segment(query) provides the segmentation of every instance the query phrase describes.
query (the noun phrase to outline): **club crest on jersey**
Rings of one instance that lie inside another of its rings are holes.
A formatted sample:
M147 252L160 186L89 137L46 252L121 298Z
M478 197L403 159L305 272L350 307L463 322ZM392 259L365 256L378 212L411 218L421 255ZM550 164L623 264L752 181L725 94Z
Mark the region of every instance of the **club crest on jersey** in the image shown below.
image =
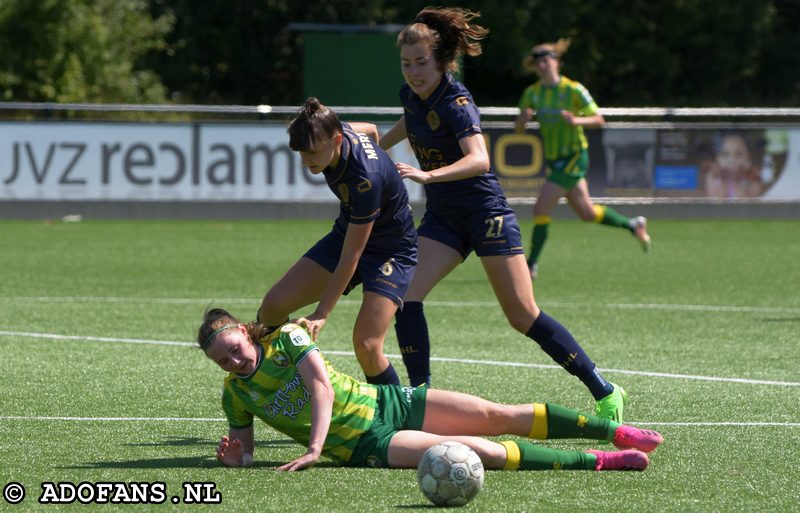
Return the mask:
M256 391L251 391L250 394L251 399L255 402L257 402L260 398L261 397L259 393Z
M393 272L393 259L389 259L391 260L386 261L379 269L381 273L385 276L390 276Z
M358 184L356 188L358 193L363 193L368 191L372 189L372 184L370 180L369 179L365 179L365 180Z
M349 203L349 190L347 186L347 184L342 183L337 186L338 190L341 200L345 203Z
M441 121L439 115L435 111L431 110L426 116L426 120L431 130L435 130L439 128Z
M289 361L288 357L284 354L280 352L276 352L272 357L271 360L274 365L280 368L285 368L289 365Z

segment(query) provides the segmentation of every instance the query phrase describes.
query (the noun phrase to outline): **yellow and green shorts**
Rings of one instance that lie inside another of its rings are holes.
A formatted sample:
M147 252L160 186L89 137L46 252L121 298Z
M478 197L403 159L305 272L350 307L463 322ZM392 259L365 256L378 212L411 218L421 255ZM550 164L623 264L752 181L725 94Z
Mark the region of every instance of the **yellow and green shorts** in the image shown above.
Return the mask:
M388 468L388 447L393 436L400 430L421 430L424 420L427 388L423 386L417 387L411 387L396 385L383 385L378 387L378 402L373 423L369 430L361 435L347 466Z
M576 185L580 179L585 177L588 171L589 165L589 157L587 148L580 151L570 156L553 160L548 160L547 163L550 173L546 179L568 190L572 189Z

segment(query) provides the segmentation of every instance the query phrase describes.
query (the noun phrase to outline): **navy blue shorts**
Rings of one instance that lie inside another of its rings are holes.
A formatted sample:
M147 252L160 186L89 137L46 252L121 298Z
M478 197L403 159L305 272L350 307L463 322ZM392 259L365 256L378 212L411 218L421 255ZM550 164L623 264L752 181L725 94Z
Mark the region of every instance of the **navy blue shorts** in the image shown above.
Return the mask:
M415 270L417 262L416 246L404 253L393 255L363 253L358 263L355 273L344 292L345 295L361 284L365 292L370 291L392 299L401 309L403 304L402 300L407 291ZM340 234L332 231L320 240L303 255L320 265L329 272L333 273L340 259L344 239Z
M524 250L519 227L515 213L510 207L501 205L495 208L465 213L462 217L440 216L427 210L418 229L418 235L432 239L457 250L465 259L473 249L478 257L486 256L524 254Z

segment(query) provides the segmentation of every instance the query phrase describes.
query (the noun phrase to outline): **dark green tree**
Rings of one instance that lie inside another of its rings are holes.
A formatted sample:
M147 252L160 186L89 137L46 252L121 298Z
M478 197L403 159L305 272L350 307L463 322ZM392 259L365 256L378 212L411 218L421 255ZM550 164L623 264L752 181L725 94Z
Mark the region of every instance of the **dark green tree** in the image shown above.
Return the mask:
M0 97L5 101L104 102L162 102L165 98L165 89L155 73L140 66L141 57L149 52L162 50L164 36L171 28L172 18L167 15L151 19L146 0L3 0L0 5Z
M796 29L800 8L798 0L733 0L724 4L714 0L671 0L658 3L644 0L607 0L599 3L582 0L474 0L452 1L325 0L310 2L287 0L0 0L0 99L71 102L165 102L215 104L299 104L303 98L303 33L290 28L299 23L338 24L407 24L424 5L461 6L482 12L479 22L491 30L482 56L463 61L463 78L480 105L515 105L523 88L536 79L522 70L521 61L533 44L569 36L573 43L564 60L564 74L586 84L601 106L730 106L737 105L796 106L800 101L800 32ZM347 80L358 86L358 76L332 76L331 80Z

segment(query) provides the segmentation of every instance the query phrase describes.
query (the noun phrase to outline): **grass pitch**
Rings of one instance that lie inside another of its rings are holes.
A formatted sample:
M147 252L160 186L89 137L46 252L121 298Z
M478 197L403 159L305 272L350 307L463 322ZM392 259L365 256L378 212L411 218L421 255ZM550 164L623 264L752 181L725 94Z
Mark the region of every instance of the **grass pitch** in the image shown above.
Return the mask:
M328 230L331 222L91 222L50 224L0 221L0 486L19 482L27 492L21 507L0 500L0 511L53 510L53 505L37 503L46 482L164 482L167 501L145 509L169 510L172 496L182 499L183 482L213 482L226 511L427 511L431 506L417 489L415 470L338 469L327 463L297 474L276 473L271 468L300 454L304 449L261 423L256 426L256 463L252 469L221 469L213 457L217 439L227 431L218 400L224 373L190 345L206 305L226 307L246 321L253 318L263 293L314 242ZM466 508L472 511L799 511L800 403L800 222L757 221L655 221L650 222L655 249L646 257L626 232L570 221L555 221L542 259L535 293L541 307L569 328L608 378L625 386L631 397L626 420L662 432L667 442L651 456L651 467L644 473L546 472L487 472L485 490ZM502 402L550 401L589 411L592 400L580 382L555 366L536 345L507 326L477 259L473 255L438 287L425 302L434 349L434 386L471 392ZM361 377L350 347L351 331L361 294L359 290L340 301L321 335L320 348L337 368ZM594 446L584 441L543 442L554 447L586 449ZM390 329L385 352L397 355L396 341ZM132 506L103 504L92 509L129 510ZM393 363L400 372L403 362L393 355Z

